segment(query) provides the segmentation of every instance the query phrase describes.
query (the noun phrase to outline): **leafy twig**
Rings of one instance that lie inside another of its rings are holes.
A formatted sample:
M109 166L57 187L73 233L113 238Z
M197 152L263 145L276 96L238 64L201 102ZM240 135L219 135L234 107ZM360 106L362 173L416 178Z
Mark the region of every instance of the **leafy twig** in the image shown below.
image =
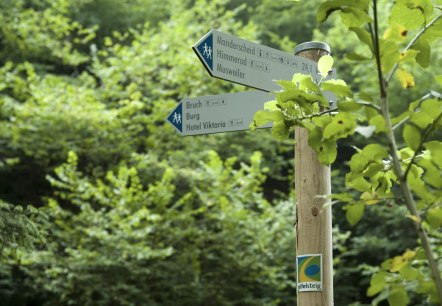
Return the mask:
M442 17L442 14L441 14L437 16L431 21L422 29L418 32L415 36L408 44L403 51L404 52L408 51L424 33L438 20ZM393 67L386 79L386 82L389 82L391 78L397 69L398 69L399 63L397 62Z
M431 133L433 129L436 125L438 121L442 118L442 113L434 120L433 124L427 127L421 140L418 147L415 151L413 157L412 157L410 162L407 166L406 170L404 172L404 177L407 178L409 172L415 160L423 146L423 145Z

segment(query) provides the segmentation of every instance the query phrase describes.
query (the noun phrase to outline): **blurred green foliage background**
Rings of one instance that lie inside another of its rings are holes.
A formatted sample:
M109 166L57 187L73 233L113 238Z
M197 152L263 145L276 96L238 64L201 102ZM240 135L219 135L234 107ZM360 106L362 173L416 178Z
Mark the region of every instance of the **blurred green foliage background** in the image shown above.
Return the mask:
M316 23L316 8L321 1L156 0L5 0L0 4L0 304L5 305L275 305L294 305L296 300L293 165L293 140L278 141L272 138L269 130L181 138L165 121L167 115L183 97L244 91L245 87L210 78L190 48L212 28L292 53L296 44L314 39L331 44L339 76L347 81L355 91L376 92L376 76L370 63L353 63L344 56L355 48L356 36L344 35L338 17L319 27ZM365 305L371 302L366 296L371 271L386 258L399 254L416 245L415 234L402 235L413 227L401 207L373 206L357 227L350 227L341 208L337 204L334 210L335 305ZM353 139L340 142L332 180L334 193L345 189L343 175L355 145L363 144L365 139ZM438 90L432 79L442 63L440 46L433 49L432 67L416 76L415 98L422 96L431 87ZM395 80L392 91L394 112L407 108L402 99L411 99ZM413 305L427 305L415 296ZM391 2L381 1L386 10Z

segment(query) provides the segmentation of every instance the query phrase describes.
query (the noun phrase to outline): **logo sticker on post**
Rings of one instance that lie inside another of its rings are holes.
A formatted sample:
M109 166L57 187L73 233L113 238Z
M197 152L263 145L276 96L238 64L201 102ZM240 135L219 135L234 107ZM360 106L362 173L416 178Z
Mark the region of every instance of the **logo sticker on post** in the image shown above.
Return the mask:
M297 256L297 291L299 292L318 291L322 291L322 254L310 254L304 255Z

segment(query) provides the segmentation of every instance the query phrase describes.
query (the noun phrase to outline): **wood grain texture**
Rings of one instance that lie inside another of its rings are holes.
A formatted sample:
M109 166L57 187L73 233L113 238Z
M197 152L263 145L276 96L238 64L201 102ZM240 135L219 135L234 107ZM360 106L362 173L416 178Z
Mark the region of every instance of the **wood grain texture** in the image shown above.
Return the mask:
M296 255L313 254L323 254L322 270L323 290L318 292L298 292L297 297L297 306L329 306L334 305L333 300L333 265L332 242L332 221L331 206L326 204L330 201L322 197L331 193L331 188L330 167L321 165L314 150L308 144L308 133L304 128L296 127L295 132L295 179L296 201L296 210L297 220L296 224L297 246ZM328 54L325 50L312 49L299 52L297 55L304 57L317 62L321 56Z

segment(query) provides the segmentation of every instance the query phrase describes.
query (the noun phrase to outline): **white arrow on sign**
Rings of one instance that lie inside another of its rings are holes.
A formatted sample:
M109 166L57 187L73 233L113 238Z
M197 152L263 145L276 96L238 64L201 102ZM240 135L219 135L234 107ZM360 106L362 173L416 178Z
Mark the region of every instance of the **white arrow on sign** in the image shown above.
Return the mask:
M180 101L176 108L169 114L166 120L183 136L209 134L215 133L248 130L255 114L258 110L263 109L264 103L273 99L269 93L254 90L245 92L204 96L193 98L186 98ZM261 127L264 128L271 127L271 123Z
M211 76L259 89L266 91L271 91L281 89L273 80L291 80L294 74L297 73L312 75L316 81L320 78L317 69L317 63L295 55L242 39L232 35L226 34L216 30L210 30L193 48L193 49Z

